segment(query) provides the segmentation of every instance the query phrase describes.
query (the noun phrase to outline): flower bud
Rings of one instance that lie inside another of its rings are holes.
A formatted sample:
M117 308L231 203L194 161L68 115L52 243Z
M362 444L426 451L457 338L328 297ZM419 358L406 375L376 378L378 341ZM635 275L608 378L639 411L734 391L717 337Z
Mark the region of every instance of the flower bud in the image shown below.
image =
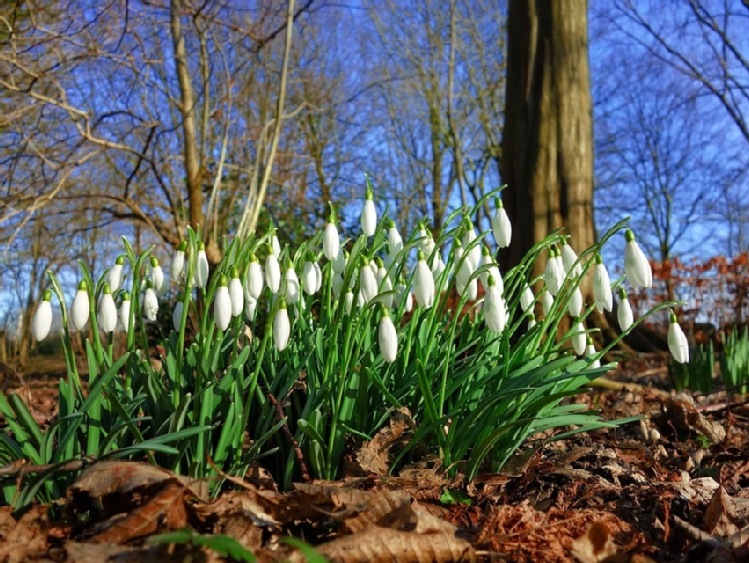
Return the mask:
M209 266L205 249L205 245L202 241L198 243L198 248L195 277L195 281L198 288L204 289L207 284L209 273Z
M107 278L107 282L112 292L115 292L119 289L122 282L122 273L124 266L126 258L124 255L119 255L116 259L115 263L110 270Z
M428 309L432 307L435 297L435 288L433 275L430 268L426 265L424 252L420 250L418 253L418 261L414 277L414 291L417 303L423 308Z
M224 331L228 328L232 315L232 305L228 287L228 280L225 275L221 275L219 282L219 286L214 297L214 318L216 326L219 330Z
M629 280L634 290L640 287L652 287L652 270L649 261L636 242L634 234L629 228L625 232L626 247L625 245L624 264L625 274Z
M229 295L231 302L231 309L232 317L236 317L242 314L244 307L244 293L243 289L236 266L232 265L230 269L230 278L228 286Z
M83 330L88 323L90 311L90 302L88 290L88 286L87 281L83 280L78 284L78 288L71 308L71 319L75 330Z
M43 341L48 335L51 329L53 317L51 303L52 291L48 289L43 292L42 300L37 307L32 323L31 329L33 338L38 342Z
M290 335L290 323L286 306L286 302L284 298L279 298L279 305L274 317L272 332L274 345L278 351L282 351L287 347Z
M131 305L130 296L128 292L124 292L122 296L122 301L120 305L119 312L119 320L120 326L123 331L127 332L129 328L130 324L130 309Z
M491 226L496 241L499 248L505 248L510 245L512 232L512 226L501 199L498 198L495 200L496 206L495 214L491 217Z
M330 261L334 260L338 254L340 246L340 237L335 222L335 215L331 204L331 212L329 220L324 230L323 237L323 255Z
M263 270L259 263L255 254L251 252L245 283L245 290L247 293L246 297L249 298L259 299L263 288L264 282Z
M385 362L392 363L396 358L398 345L396 328L391 318L387 308L383 305L382 310L382 315L380 321L378 333L378 337L380 352Z
M117 308L109 287L106 283L103 286L103 293L98 305L97 317L98 325L106 334L114 331L117 325L118 317Z
M170 266L170 276L173 281L178 281L184 270L185 262L185 252L187 248L187 241L183 240L177 248L172 258Z
M363 234L368 237L372 236L376 230L377 218L376 209L373 200L373 195L371 189L367 188L364 204L361 215L361 225Z
M605 310L610 312L613 308L613 298L609 275L605 265L603 263L600 254L596 254L595 259L595 263L593 269L593 289L595 305L600 314Z
M633 313L626 292L621 286L619 289L619 302L617 308L617 318L620 328L623 332L629 329L632 325L634 321Z
M678 323L676 315L672 312L670 315L670 321L667 338L669 349L675 361L682 364L689 362L689 346L686 336Z

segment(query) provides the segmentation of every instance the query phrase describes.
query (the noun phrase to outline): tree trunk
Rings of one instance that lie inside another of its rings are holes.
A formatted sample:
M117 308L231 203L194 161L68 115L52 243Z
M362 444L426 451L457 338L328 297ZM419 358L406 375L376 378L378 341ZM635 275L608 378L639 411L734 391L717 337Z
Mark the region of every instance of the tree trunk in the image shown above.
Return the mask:
M594 243L593 198L592 108L589 73L587 22L587 0L510 0L508 18L508 69L506 85L506 115L503 139L502 176L508 187L503 193L503 201L515 229L511 244L502 263L508 267L518 264L531 247L557 228L564 227L574 249L579 252ZM544 264L536 263L538 273Z

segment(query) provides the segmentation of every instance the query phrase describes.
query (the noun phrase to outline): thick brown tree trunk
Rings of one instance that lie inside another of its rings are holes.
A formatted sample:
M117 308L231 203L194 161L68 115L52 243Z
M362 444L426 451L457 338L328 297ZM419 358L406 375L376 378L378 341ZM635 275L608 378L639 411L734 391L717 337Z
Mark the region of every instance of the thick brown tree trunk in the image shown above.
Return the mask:
M593 148L592 109L589 74L587 23L587 0L510 0L508 19L508 69L506 85L506 115L503 139L502 176L508 187L503 194L504 204L513 223L513 240L503 261L508 267L517 264L532 246L560 226L570 235L573 248L579 252L591 245L595 239L593 216Z

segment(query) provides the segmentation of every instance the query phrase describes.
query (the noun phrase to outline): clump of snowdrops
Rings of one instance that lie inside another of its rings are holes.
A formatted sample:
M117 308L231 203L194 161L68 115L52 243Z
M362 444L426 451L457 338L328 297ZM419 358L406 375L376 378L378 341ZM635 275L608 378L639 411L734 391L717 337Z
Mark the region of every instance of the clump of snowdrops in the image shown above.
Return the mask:
M569 432L614 425L577 405L562 402L614 366L600 363L605 350L595 350L586 322L593 309L612 310L615 290L623 293L616 306L623 335L636 325L625 291L625 281L635 288L652 284L651 267L624 222L607 231L599 243L577 255L565 234L558 231L533 247L520 264L501 275L495 248L509 245L513 231L500 199L495 197L491 232L478 232L471 220L479 206L453 213L435 238L425 221L404 239L389 217L378 218L369 182L358 237L342 240L334 208L322 230L294 249L280 247L275 231L225 243L222 260L211 273L200 234L190 229L172 259L167 277L151 249L138 256L124 239L124 254L96 280L81 263L81 281L69 308L54 274L35 315L33 333L39 341L48 335L52 320L51 300L57 298L69 375L59 381L59 416L41 428L17 395L0 399L0 410L9 425L0 436L0 462L23 459L48 469L28 476L20 491L14 482L2 483L6 501L22 507L35 496L48 501L60 496L74 475L59 469L73 459L142 458L194 478L211 477L217 491L223 474L242 475L253 464L262 464L284 486L301 477L336 478L346 450L372 437L396 410L411 412L412 434L393 460L394 467L428 453L439 457L448 472L462 471L470 480L481 469L500 468L528 436L557 427ZM612 283L599 254L603 245L620 230L626 238L625 277ZM160 363L150 361L147 329L163 307L171 307L172 326L161 326L163 352ZM88 392L84 391L70 340L70 330L87 331ZM678 361L687 361L686 338L673 317L668 341ZM592 276L595 303L584 304L579 285L585 276ZM542 276L531 278L538 261L546 261Z

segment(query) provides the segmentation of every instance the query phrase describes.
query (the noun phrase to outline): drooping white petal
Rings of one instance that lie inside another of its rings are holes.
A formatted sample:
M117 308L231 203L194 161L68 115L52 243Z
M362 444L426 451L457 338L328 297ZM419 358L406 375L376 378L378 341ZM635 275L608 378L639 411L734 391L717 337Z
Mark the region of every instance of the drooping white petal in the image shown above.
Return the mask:
M462 238L463 247L468 254L471 264L471 274L482 264L482 244L476 244L472 247L470 246L477 238L477 234L473 225L470 221L465 223L466 229Z
M523 312L527 312L531 310L535 302L535 297L532 290L526 282L524 288L521 294L520 299L521 308Z
M507 320L508 314L506 303L498 286L494 284L493 278L489 278L489 287L484 297L484 305L483 309L485 322L488 330L497 333L501 333L505 328Z
M396 300L398 304L405 300L404 307L404 311L408 313L412 311L413 305L413 296L411 292L404 283L398 283L396 289Z
M593 272L593 288L595 305L600 314L605 310L610 312L613 308L613 298L609 275L605 265L602 263L600 255L597 254Z
M244 307L244 291L241 282L238 277L233 276L229 281L228 290L231 303L231 312L233 317L236 317L242 314Z
M554 302L554 298L548 290L547 288L544 288L541 299L542 304L542 308L544 316L548 316L549 313L552 307Z
M419 258L414 276L414 291L417 303L423 308L428 309L432 307L435 297L435 288L433 275L430 269L424 259L424 254L420 250Z
M670 316L670 321L667 338L669 349L675 361L682 364L689 362L689 347L687 338L682 329L678 323L676 316L672 313Z
M374 235L377 222L377 214L373 199L366 199L361 214L361 225L363 234L368 237Z
M176 332L179 332L181 326L182 320L182 316L184 309L184 303L180 298L175 305L172 316L173 327Z
M245 300L244 312L246 320L251 322L254 321L256 315L258 300L249 295L249 298Z
M301 289L298 277L293 267L290 263L286 270L284 280L285 278L285 284L284 295L288 304L295 304L299 301Z
M564 241L561 247L561 257L565 274L571 277L579 277L582 273L582 267L580 263L576 264L578 257L577 253L573 250L570 244Z
M388 236L389 254L394 257L403 250L404 244L401 236L398 230L395 225L395 223L391 221L390 225L388 229Z
M500 292L504 293L504 284L498 266L489 252L487 247L484 246L482 257L482 267L488 268L478 275L485 292L487 290L488 278L490 275L494 280Z
M290 335L290 323L285 303L282 301L279 309L276 311L273 322L273 339L275 347L278 351L282 351L287 347Z
M125 294L119 308L119 320L120 326L123 331L127 332L129 328L130 322L130 314L131 302L128 294L126 292Z
M273 229L270 238L270 244L273 252L277 257L280 256L281 250L280 243L276 233L276 229Z
M549 250L549 256L547 260L544 272L544 281L549 292L552 296L556 296L560 289L563 283L565 275L563 270L560 266L560 261L558 261L556 252L553 248Z
M143 314L148 320L152 322L156 321L159 307L157 295L152 287L148 286L144 292L143 303Z
M338 256L340 245L340 238L335 222L327 222L323 235L323 254L328 260L332 261Z
M108 285L105 285L104 292L102 295L98 305L97 320L99 327L106 333L113 332L117 326L118 316L117 308Z
M378 337L380 352L385 362L390 363L396 360L398 344L396 328L386 309L383 309L383 313L379 324Z
M569 299L568 304L568 310L569 314L573 317L578 317L582 313L583 303L583 297L579 286L576 286Z
M194 277L197 287L204 289L207 284L209 273L209 266L205 249L205 244L201 242L198 247L195 276Z
M634 290L640 287L652 287L652 270L649 262L647 258L640 248L631 230L628 229L625 233L626 243L624 257L624 265L625 273Z
M155 291L159 294L162 294L162 288L165 290L164 276L163 271L159 263L157 258L152 256L150 262L150 278Z
M254 254L251 254L246 277L245 288L248 295L245 297L251 297L257 300L261 295L264 284L264 278L263 269Z
M187 247L187 241L182 241L173 255L170 265L170 278L174 281L178 281L184 270L185 262L185 251Z
M578 356L582 356L585 355L587 342L587 333L585 332L585 328L582 322L577 322L573 329L572 340L573 349Z
M71 309L71 319L75 330L83 330L88 323L90 311L90 301L88 291L88 286L85 281L81 281L78 286Z
M313 293L318 293L322 287L323 279L323 273L321 268L317 261L313 262L313 267L315 271L316 279L316 284Z
M38 342L43 341L48 335L51 329L53 317L51 302L46 298L47 290L42 300L38 305L32 321L31 328L33 338Z
M281 271L277 256L273 253L269 253L266 258L264 272L264 280L273 295L275 295L279 291L281 282Z
M365 303L367 303L373 299L377 294L377 283L375 274L369 264L369 263L365 261L360 268L360 292Z
M217 328L222 331L227 330L232 317L232 303L228 287L225 276L222 276L222 279L214 297L214 320Z
M316 291L318 287L317 274L314 263L311 260L304 263L302 271L301 283L303 291L308 295L313 295Z
M378 272L376 276L378 287L378 298L387 308L392 308L394 303L394 294L392 293L393 287L391 280L384 265L378 268Z
M354 298L353 292L349 289L346 293L344 297L344 308L347 315L351 314L353 306Z
M505 248L510 245L512 233L512 225L500 199L497 199L497 208L491 219L491 226L496 241L499 248Z
M619 326L622 331L628 330L633 324L634 320L632 308L625 291L620 287L620 296L617 308L617 318Z
M107 278L107 282L110 288L110 291L115 292L120 288L122 281L122 274L124 266L125 260L125 256L118 256L115 263L110 270Z
M594 345L592 340L588 336L587 340L587 344L585 354L586 356L591 357L596 356L597 352ZM600 359L596 357L590 364L590 368L595 369L601 367Z

